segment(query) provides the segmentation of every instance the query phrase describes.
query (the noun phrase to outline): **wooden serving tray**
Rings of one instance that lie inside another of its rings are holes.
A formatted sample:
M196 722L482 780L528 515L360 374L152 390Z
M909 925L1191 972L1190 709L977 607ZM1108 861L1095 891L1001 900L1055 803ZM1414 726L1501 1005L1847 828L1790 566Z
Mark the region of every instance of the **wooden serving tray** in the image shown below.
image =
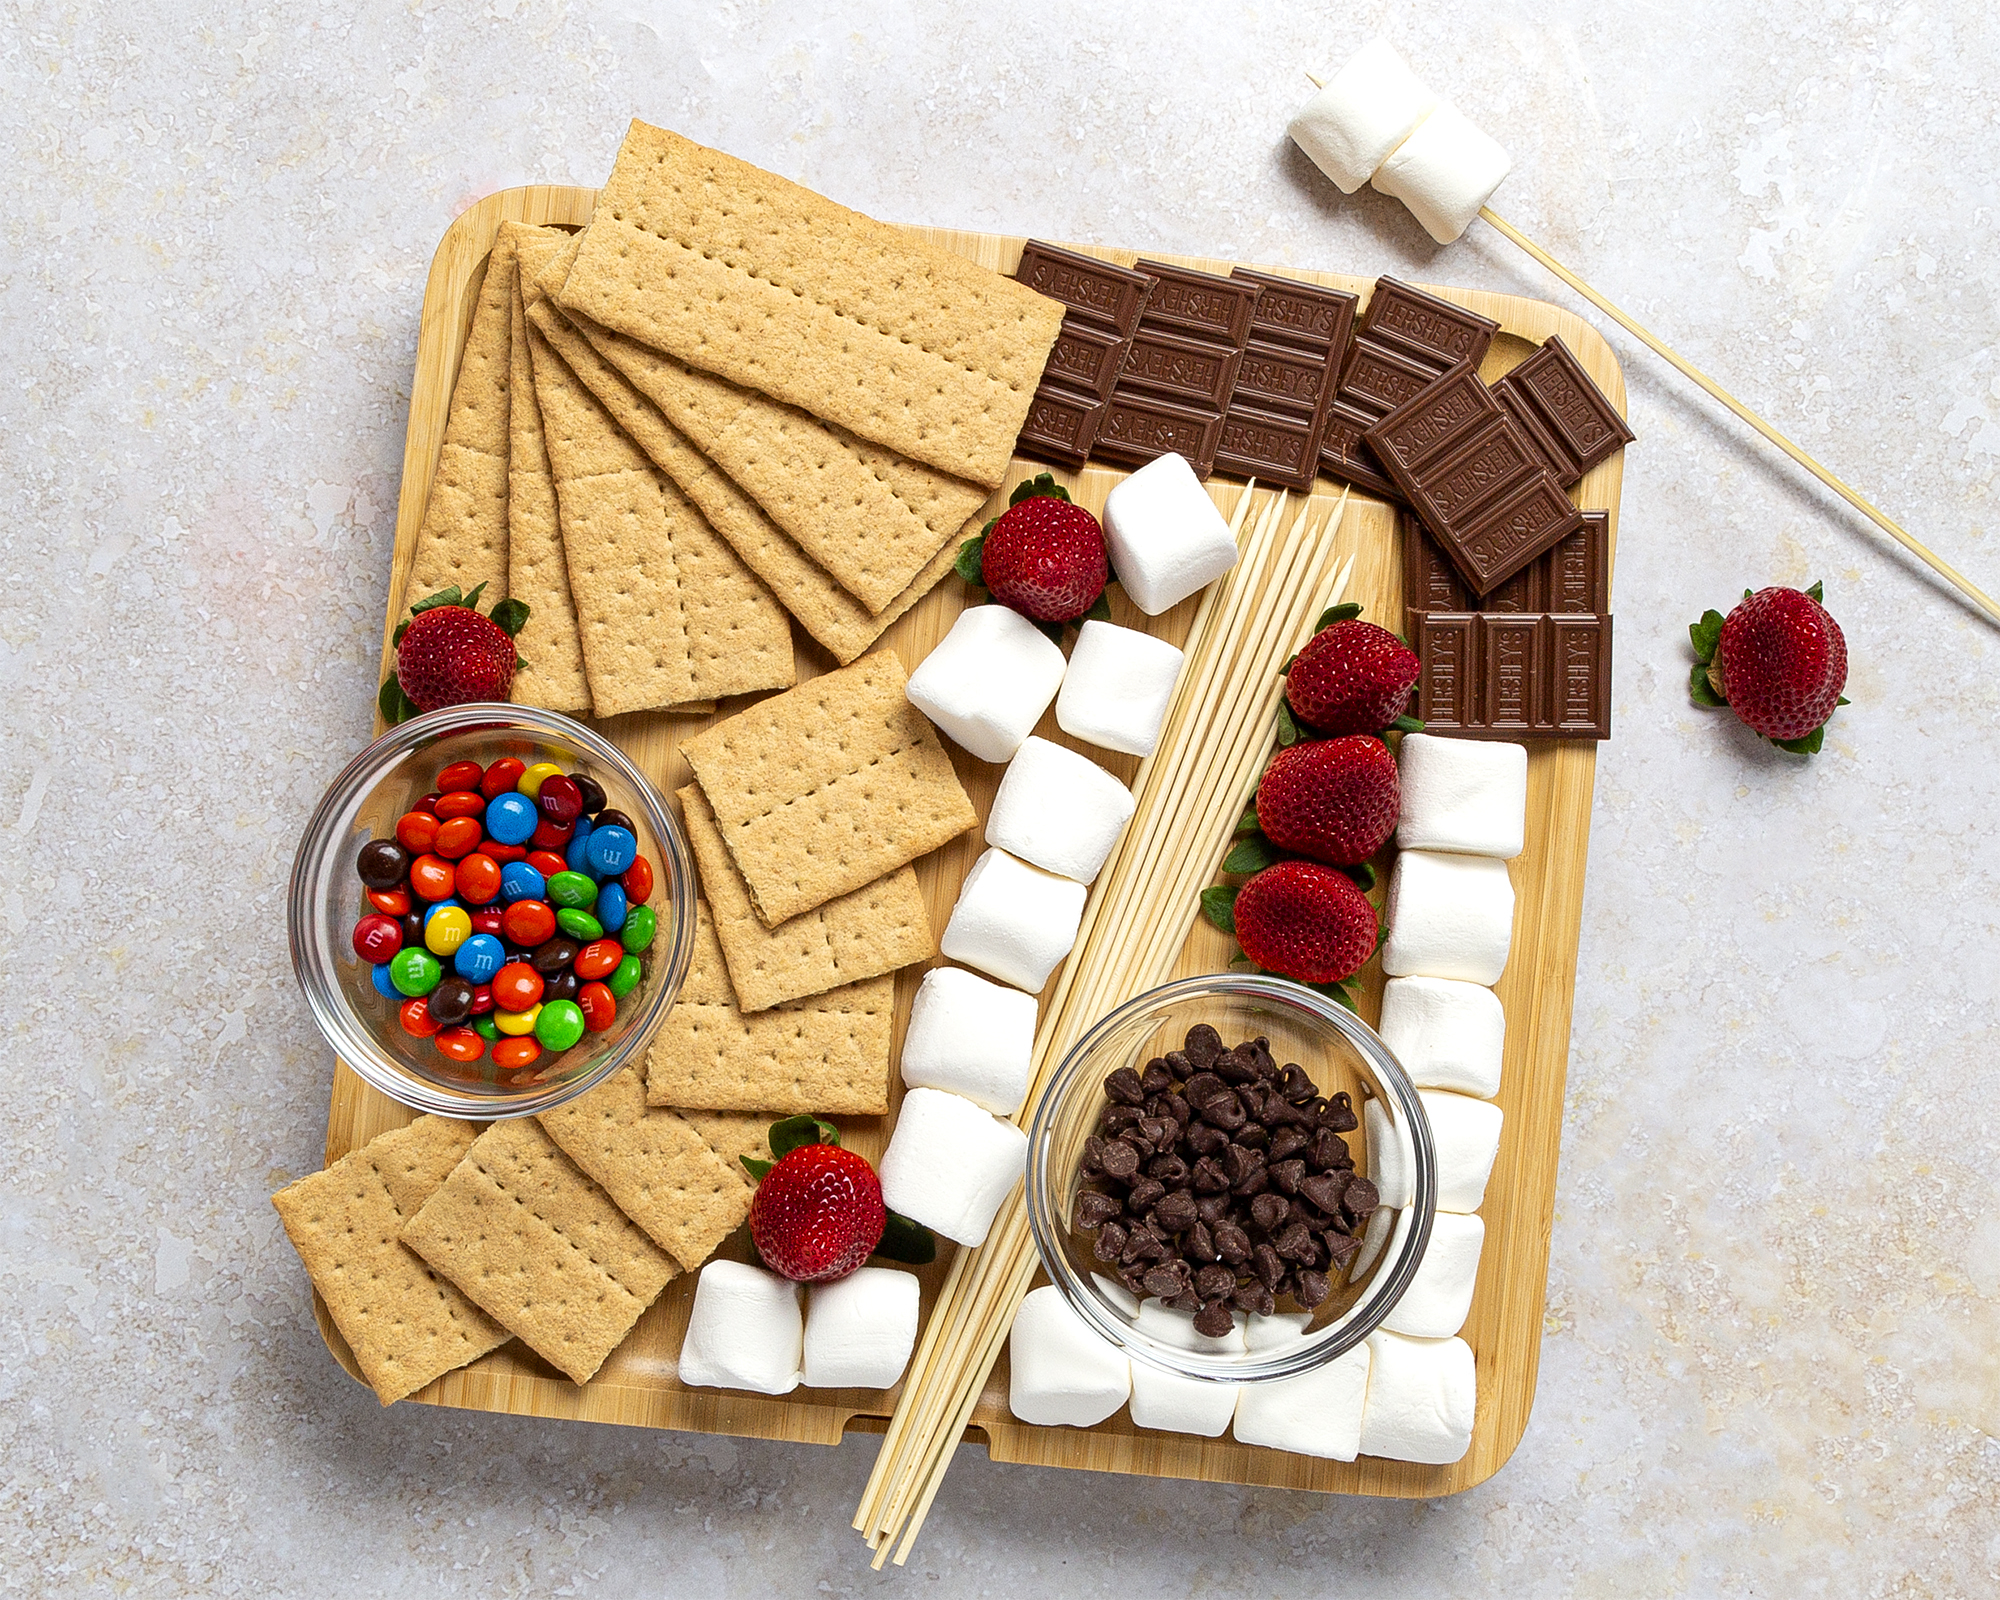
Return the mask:
M1435 1497L1477 1485L1504 1464L1524 1431L1536 1385L1595 759L1591 742L1531 742L1526 851L1509 865L1518 898L1511 960L1498 990L1509 1021L1500 1105L1507 1121L1483 1209L1487 1241L1465 1338L1477 1355L1478 1409L1472 1448L1456 1465L1432 1467L1365 1458L1349 1464L1135 1428L1124 1413L1090 1430L1024 1426L1007 1412L1004 1353L967 1428L1001 1461L1398 1497ZM897 1392L800 1390L779 1399L678 1385L675 1366L696 1280L691 1273L674 1282L589 1385L577 1387L515 1342L419 1391L417 1401L463 1408L831 1444L850 1430L881 1432ZM534 185L491 194L453 222L437 249L423 302L382 658L386 676L393 628L443 435L447 405L492 242L501 219L578 227L589 219L594 189ZM1581 318L1543 302L1474 291L1436 290L1502 324L1482 372L1491 380L1558 333L1622 412L1624 381L1607 343ZM1358 555L1347 597L1399 632L1404 618L1400 544L1391 507L1355 494L1335 538ZM639 713L598 723L670 795L690 778L678 743L749 702L729 701L711 718ZM412 1116L336 1062L325 1153L328 1163ZM909 668L922 661L964 607L966 585L950 576L883 636ZM982 849L974 830L916 865L934 928L943 929L962 879ZM1025 241L975 233L915 228L910 231L999 271L1012 271ZM1234 943L1196 918L1191 904L1189 935L1177 976L1224 970ZM1113 589L1115 620L1182 644L1198 600L1148 620ZM1614 544L1622 455L1583 479L1580 504L1609 511ZM983 820L1002 772L946 745ZM1096 466L1061 476L1080 502L1096 511L1123 472ZM873 1160L885 1144L891 1119L848 1119L844 1139ZM831 669L835 662L795 628L800 680ZM316 1295L316 1319L333 1356L358 1380L356 1363ZM1364 969L1362 1013L1375 1021L1383 982L1378 959ZM896 1049L922 968L898 977ZM1366 295L1372 281L1279 268L1275 270ZM1341 490L1322 478L1312 495L1316 523L1332 511ZM1137 760L1077 745L1129 783ZM986 518L1020 479L1048 468L1019 457ZM926 1316L950 1259L921 1271ZM1228 513L1243 486L1218 478L1210 489ZM1159 255L1198 269L1227 273L1233 262ZM1049 715L1037 733L1067 744ZM1128 265L1134 252L1089 251Z

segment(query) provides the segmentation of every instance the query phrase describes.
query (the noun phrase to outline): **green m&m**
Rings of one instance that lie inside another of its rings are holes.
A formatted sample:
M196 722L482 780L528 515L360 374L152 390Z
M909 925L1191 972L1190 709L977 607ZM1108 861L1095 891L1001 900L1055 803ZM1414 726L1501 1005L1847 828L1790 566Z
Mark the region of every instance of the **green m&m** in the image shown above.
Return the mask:
M643 905L631 908L619 935L625 949L635 955L647 950L655 937L657 925L657 914L648 906Z
M604 931L599 921L588 912L574 907L566 907L556 912L556 922L563 934L582 945L604 938Z
M637 956L628 953L609 976L603 980L615 998L621 1001L637 987L643 977L643 964Z
M535 1038L550 1051L562 1051L571 1048L582 1038L587 1028L582 1009L572 1000L557 1000L544 1003L541 1007L534 1028Z
M583 873L563 870L552 875L547 879L546 892L548 901L558 907L586 909L593 905L599 889L595 881Z
M428 995L442 979L442 966L436 956L423 947L406 947L390 960L390 980L403 995L415 998Z

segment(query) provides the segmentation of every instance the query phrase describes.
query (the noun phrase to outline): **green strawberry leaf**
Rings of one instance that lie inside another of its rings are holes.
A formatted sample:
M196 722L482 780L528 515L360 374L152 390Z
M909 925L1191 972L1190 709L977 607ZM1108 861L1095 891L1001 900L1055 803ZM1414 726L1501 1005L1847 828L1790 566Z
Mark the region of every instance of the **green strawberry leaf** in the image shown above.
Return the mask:
M1753 598L1753 591L1746 587L1743 592L1743 599L1747 600Z
M1407 714L1398 716L1387 731L1393 731L1406 734L1423 731L1425 725L1420 718Z
M1313 626L1315 634L1338 621L1351 620L1360 616L1364 609L1361 604L1354 602L1343 602L1324 611Z
M1280 853L1262 833L1255 833L1239 841L1226 855L1221 870L1225 873L1239 875L1255 874L1280 859Z
M781 1159L793 1150L811 1144L840 1145L839 1132L833 1125L810 1115L800 1114L773 1122L769 1132L769 1143L775 1157Z
M468 609L477 609L477 603L488 583L483 580L463 597L461 604Z
M1252 803L1240 819L1234 831L1237 836L1258 831L1260 827L1253 798Z
M909 1265L925 1265L935 1260L937 1249L936 1240L929 1228L889 1210L885 1230L873 1253L886 1259Z
M983 586L983 543L993 524L989 523L984 531L964 542L955 561L953 570L968 584Z
M507 598L495 603L490 612L490 619L510 637L517 637L529 619L531 609L528 603L516 598Z
M1846 706L1852 703L1845 695L1837 697L1836 708Z
M412 617L435 607L461 605L465 603L460 590L455 584L417 602L409 608Z
M1691 668L1689 683L1690 698L1693 702L1704 707L1717 708L1725 707L1728 702L1714 689L1707 664L1697 661Z
M775 1162L746 1155L739 1158L753 1180L760 1182L774 1166Z
M1061 645L1066 625L1062 623L1043 621L1030 618L1032 625L1057 645Z
M1277 727L1277 743L1282 748L1287 748L1299 741L1302 736L1299 726L1292 714L1288 704L1281 699L1278 706L1276 715Z
M1108 587L1100 592L1089 608L1078 621L1079 623L1093 620L1107 622L1111 621L1111 610L1108 599Z
M395 726L420 714L419 709L403 691L397 678L392 674L384 681L378 694L378 709L388 726Z
M399 622L392 634L392 648L399 647L402 639L410 626L410 620L406 618Z
M1823 746L1824 723L1800 738L1792 740L1770 740L1775 746L1789 752L1809 756L1819 753Z
M1049 496L1067 502L1071 499L1068 491L1058 484L1051 474L1044 472L1019 484L1009 496L1009 508L1027 499L1042 496Z
M1349 982L1344 980L1330 983L1305 983L1301 985L1334 1000L1339 1004L1358 1015L1358 1006Z
M1804 592L1817 604L1823 604L1824 595L1822 581L1817 580Z
M1722 614L1712 608L1704 612L1698 622L1689 626L1690 641L1699 661L1705 664L1712 661L1724 622Z
M1203 914L1212 925L1222 931L1233 935L1235 931L1234 906L1239 890L1228 886L1211 886L1201 892L1200 903Z
M1364 862L1353 865L1340 867L1336 869L1348 877L1365 893L1373 889L1376 882L1376 874L1371 864Z

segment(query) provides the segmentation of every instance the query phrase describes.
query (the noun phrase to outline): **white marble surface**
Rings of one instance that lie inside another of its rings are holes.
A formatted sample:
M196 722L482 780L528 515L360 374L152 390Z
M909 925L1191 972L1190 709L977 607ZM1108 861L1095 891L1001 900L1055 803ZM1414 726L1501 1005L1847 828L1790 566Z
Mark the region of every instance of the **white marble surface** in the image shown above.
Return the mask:
M908 1570L874 1577L846 1526L874 1446L792 1447L377 1406L325 1356L267 1193L318 1163L329 1071L286 964L281 895L296 830L329 774L366 737L420 290L434 240L474 197L523 180L598 180L631 113L671 125L888 217L1551 293L1538 272L1486 229L1443 251L1379 195L1342 200L1281 139L1305 78L1378 25L1517 155L1500 207L1992 587L2000 587L1995 125L2000 20L1984 5L1443 0L1429 7L1126 0L976 8L818 0L362 6L30 4L0 32L0 235L5 608L0 608L0 1035L13 1098L0 1127L0 1591L44 1595L988 1593L1975 1596L2000 1586L1999 828L2000 637L1607 328L1628 364L1633 418L1618 575L1617 737L1602 755L1539 1404L1519 1454L1493 1481L1450 1502L1399 1504L1001 1468L965 1450ZM1847 632L1853 701L1809 766L1686 704L1686 621L1748 585L1821 578Z

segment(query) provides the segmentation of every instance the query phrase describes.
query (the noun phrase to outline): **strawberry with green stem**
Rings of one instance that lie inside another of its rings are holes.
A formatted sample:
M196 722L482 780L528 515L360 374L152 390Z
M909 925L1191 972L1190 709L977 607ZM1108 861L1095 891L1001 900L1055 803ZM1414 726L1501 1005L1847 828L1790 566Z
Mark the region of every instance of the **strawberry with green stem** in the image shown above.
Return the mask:
M1010 496L1008 509L962 546L954 568L967 583L987 589L994 600L1022 614L1058 643L1064 625L1110 618L1105 591L1109 574L1108 555L1099 519L1075 503L1049 473L1043 473L1018 485Z
M1711 608L1688 630L1697 660L1690 673L1690 694L1695 703L1709 708L1729 707L1747 725L1783 750L1809 756L1822 750L1826 722L1836 707L1850 703L1841 694L1848 668L1844 634L1823 606L1823 586L1817 581L1805 591L1776 586L1745 594L1726 618Z
M377 704L386 722L393 726L419 714L451 705L506 701L521 661L512 642L527 622L531 608L519 599L500 599L486 616L475 609L486 584L482 583L463 595L455 584L410 606L410 616L398 625L392 640L397 652L396 670L381 686Z

